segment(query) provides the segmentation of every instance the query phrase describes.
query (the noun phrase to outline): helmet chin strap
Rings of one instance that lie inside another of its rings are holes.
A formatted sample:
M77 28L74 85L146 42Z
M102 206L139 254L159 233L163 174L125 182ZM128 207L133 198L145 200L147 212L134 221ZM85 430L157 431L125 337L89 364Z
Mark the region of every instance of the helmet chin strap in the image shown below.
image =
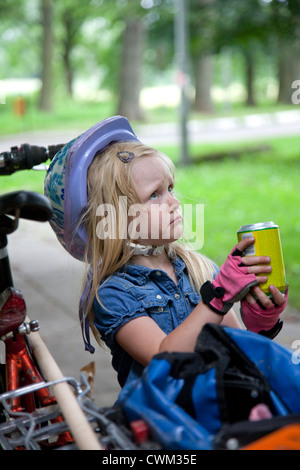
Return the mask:
M151 255L156 256L161 254L164 250L164 246L140 245L142 244L140 244L130 243L130 248L134 249L133 250L133 255L138 255L149 256Z

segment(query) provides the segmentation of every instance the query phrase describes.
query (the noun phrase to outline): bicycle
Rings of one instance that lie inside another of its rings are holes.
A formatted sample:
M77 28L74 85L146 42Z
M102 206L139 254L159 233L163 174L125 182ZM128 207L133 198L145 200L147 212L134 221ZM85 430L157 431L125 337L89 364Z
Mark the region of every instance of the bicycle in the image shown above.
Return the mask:
M82 433L88 432L90 441L86 447L96 449L136 449L159 448L149 438L145 423L135 423L131 429L121 411L118 407L98 408L89 396L90 390L89 383L85 374L81 374L81 384L72 378L62 376L57 365L38 336L30 340L34 335L38 335L39 325L35 320L28 319L26 311L25 301L21 292L14 287L8 252L8 236L18 228L20 219L28 219L41 222L48 222L52 214L52 209L47 198L40 194L28 191L14 191L0 196L0 339L5 343L5 364L0 364L0 448L5 450L22 449L63 449L86 448L81 442L80 430L75 429L78 422L74 423L73 418L65 409L66 405L62 400L66 394L77 411ZM0 153L0 175L9 175L19 170L35 168L52 158L63 145L41 147L25 144L20 147L12 147L10 152ZM45 348L55 372L54 377L51 371L45 379L41 357L37 357L37 351L40 347ZM50 389L56 390L55 394L51 393Z
M5 344L5 364L1 364L1 376L0 389L2 393L6 392L11 397L10 412L4 402L1 414L1 421L6 421L11 413L33 413L39 408L53 405L56 401L50 392L48 387L39 388L35 391L24 395L11 394L23 386L34 385L42 383L44 379L30 349L26 335L39 329L38 323L34 320L26 322L26 310L25 301L21 292L14 287L7 246L8 242L7 236L11 234L18 228L19 220L23 218L43 222L48 221L53 213L48 200L42 195L26 191L17 191L0 196L0 203L0 333L0 338ZM41 147L32 147L25 144L20 149L13 147L11 151L1 154L0 165L0 173L10 174L21 169L33 167L49 158L57 151L57 146L47 150ZM64 444L73 440L69 434L62 434Z
M43 222L48 221L53 213L48 200L40 194L22 191L17 191L0 196L0 291L1 295L0 306L0 338L5 343L6 359L5 376L1 373L1 389L9 391L14 390L26 382L36 383L41 381L42 377L29 352L25 336L32 331L38 331L39 327L38 323L34 320L29 323L25 322L26 314L25 302L22 293L14 288L7 247L8 243L7 236L11 234L18 228L19 220L23 218ZM20 169L31 167L50 157L50 153L38 148L25 145L18 149L13 147L11 152L5 152L0 160L0 173L10 174ZM51 404L53 400L47 391L42 390L38 392L38 399L44 404ZM32 411L36 408L31 397L27 397L27 403L24 405L27 411ZM14 398L12 407L12 411L20 411L22 407L19 398Z

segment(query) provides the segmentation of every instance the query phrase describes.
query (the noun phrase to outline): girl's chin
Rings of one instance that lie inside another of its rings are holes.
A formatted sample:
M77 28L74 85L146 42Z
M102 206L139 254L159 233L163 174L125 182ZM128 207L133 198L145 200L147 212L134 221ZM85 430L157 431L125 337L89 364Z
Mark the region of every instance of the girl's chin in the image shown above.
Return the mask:
M177 223L173 225L166 230L165 233L161 234L157 237L151 238L137 238L132 241L135 243L145 245L160 246L168 244L180 239L182 237L183 233L182 224Z

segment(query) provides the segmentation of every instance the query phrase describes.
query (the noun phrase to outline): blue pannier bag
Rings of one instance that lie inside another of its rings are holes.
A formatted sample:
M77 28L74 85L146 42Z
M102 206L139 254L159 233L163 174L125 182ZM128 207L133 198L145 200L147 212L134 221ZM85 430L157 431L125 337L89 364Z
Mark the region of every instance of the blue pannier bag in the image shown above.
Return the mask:
M228 442L235 442L239 448L267 434L293 422L300 422L300 365L292 363L292 354L289 349L261 335L242 330L207 323L199 335L194 352L190 353L178 352L157 354L145 369L141 378L124 387L119 396L119 403L129 422L141 419L147 423L152 437L166 450L207 450L228 448ZM254 421L249 421L249 413L258 404L266 405L272 414L271 418Z

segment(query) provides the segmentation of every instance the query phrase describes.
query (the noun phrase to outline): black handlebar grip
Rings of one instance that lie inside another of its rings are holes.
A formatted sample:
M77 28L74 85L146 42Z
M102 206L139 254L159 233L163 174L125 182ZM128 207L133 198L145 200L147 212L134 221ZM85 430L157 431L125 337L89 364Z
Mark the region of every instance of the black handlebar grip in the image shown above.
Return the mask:
M38 146L32 146L27 144L23 144L21 147L21 151L23 151L24 155L23 164L20 169L31 169L35 166L40 164L44 162L48 159L46 148Z

